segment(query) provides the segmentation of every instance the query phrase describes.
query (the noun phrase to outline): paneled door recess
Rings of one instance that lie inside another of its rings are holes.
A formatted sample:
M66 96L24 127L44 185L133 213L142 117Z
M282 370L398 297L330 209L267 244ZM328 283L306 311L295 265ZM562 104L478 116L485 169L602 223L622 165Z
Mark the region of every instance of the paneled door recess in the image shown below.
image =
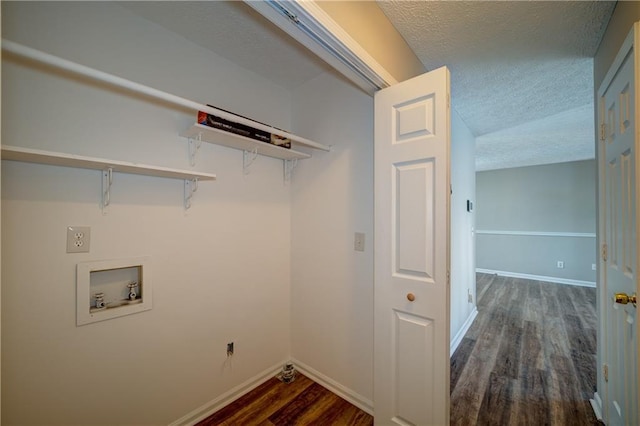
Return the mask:
M382 90L375 95L375 286L374 418L377 424L419 425L449 424L449 271L450 135L449 71L445 67Z
M638 47L638 31L640 27L637 22L620 50L599 91L600 102L599 121L601 125L599 149L600 202L601 282L601 337L603 341L601 357L604 386L602 398L605 422L609 425L637 424L640 419L638 415L638 321L635 297L639 290L637 274L638 262L637 214L639 205L636 189L638 156L637 117L637 103Z

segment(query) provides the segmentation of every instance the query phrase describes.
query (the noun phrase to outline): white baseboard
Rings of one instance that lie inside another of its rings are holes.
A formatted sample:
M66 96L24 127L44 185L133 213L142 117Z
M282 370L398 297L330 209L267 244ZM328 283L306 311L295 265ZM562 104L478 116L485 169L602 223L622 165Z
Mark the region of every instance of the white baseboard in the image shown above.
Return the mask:
M594 394L594 398L590 400L591 405L597 420L603 421L602 412L603 412L602 407L602 401L598 393L596 391Z
M285 362L284 361L267 369L211 401L197 408L191 412L169 424L169 426L189 426L194 425L247 393L254 389L276 375L281 369Z
M352 390L347 388L339 383L309 366L295 359L290 360L300 372L322 386L369 414L373 415L373 401L360 395Z
M474 320L478 314L478 310L475 306L473 310L470 314L460 329L456 334L451 341L450 346L450 357L452 357L465 335L471 326Z
M562 284L579 286L596 288L596 283L591 281L586 281L562 278L556 277L535 275L522 273L503 271L484 269L480 268L476 268L476 272L482 273L493 274L509 277L528 279L555 283Z
M528 231L515 231L493 230L475 230L476 234L487 235L499 235L522 236L549 237L563 237L592 238L596 238L596 233L587 233L565 232L550 232Z

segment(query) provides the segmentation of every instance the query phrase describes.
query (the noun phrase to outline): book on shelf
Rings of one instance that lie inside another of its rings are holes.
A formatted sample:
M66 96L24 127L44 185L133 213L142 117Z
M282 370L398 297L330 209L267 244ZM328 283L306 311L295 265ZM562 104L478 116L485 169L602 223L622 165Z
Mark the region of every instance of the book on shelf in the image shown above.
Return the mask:
M240 135L255 140L289 149L291 146L291 140L276 134L257 129L253 127L225 119L215 115L200 111L199 110L197 122L200 124L219 129L220 130ZM260 124L264 124L246 117L233 113L212 105L207 105L239 117L253 121Z

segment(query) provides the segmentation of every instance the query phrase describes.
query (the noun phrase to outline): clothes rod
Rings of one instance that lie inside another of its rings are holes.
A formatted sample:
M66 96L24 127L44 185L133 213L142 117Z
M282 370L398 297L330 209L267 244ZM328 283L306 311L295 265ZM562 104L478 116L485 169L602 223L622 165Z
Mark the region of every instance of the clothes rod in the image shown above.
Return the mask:
M222 118L242 124L289 139L293 141L319 150L330 151L330 147L292 134L255 121L231 114L227 112L174 95L101 71L19 44L6 39L2 39L2 50L39 62L116 86L168 102L172 104L215 115Z

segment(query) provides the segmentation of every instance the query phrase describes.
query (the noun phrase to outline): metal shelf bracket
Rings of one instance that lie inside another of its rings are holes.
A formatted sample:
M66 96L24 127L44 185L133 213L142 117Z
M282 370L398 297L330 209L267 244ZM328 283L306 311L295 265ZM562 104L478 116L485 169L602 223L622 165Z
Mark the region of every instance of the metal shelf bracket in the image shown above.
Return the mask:
M196 178L192 180L184 179L184 206L185 210L191 209L193 194L197 191L198 187L198 179Z
M189 161L191 166L196 166L196 160L197 154L201 146L202 142L202 133L198 133L194 138L188 138Z
M250 151L246 151L248 150L243 151L243 174L247 176L250 172L249 168L253 164L256 159L258 155L258 149L257 147Z
M107 209L110 204L111 189L113 182L113 170L111 167L106 169L102 173L102 213L107 215Z

